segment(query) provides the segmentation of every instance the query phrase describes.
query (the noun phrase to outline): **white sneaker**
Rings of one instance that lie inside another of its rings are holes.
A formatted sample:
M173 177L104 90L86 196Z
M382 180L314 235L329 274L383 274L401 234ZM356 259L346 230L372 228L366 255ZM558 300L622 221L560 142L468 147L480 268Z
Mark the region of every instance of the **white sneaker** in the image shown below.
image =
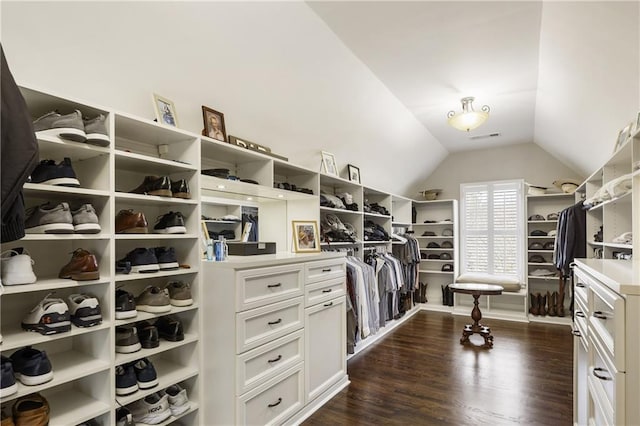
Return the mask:
M102 322L102 318L101 311L98 299L88 294L72 294L68 296L68 304L71 316L71 320L77 327L89 327L97 325Z
M0 257L2 274L1 272L2 282L5 285L13 285L30 284L35 283L37 279L33 271L33 266L34 262L26 249L20 247L12 250L8 250L2 253Z
M68 307L64 300L57 298L50 298L51 292L33 308L22 321L22 328L27 331L36 331L44 335L55 334L70 331L71 327L70 316Z
M154 425L162 422L171 416L171 412L168 401L168 395L161 396L156 393L152 393L143 399L136 401L128 406L131 413L136 424L141 423Z
M167 387L164 392L168 395L168 400L171 412L173 416L177 416L182 414L187 411L190 407L186 389L181 388L178 384Z

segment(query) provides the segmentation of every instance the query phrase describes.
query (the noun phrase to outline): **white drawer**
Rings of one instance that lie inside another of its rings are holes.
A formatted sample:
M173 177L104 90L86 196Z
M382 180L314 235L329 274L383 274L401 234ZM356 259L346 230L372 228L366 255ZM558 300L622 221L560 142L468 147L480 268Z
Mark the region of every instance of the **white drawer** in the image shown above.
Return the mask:
M305 302L306 308L322 302L336 298L345 294L345 276L331 280L319 282L305 286Z
M238 271L236 275L236 305L237 311L241 311L258 307L290 298L303 295L304 275L303 264L288 265L271 267Z
M615 420L616 413L624 415L625 411L625 373L617 370L608 356L607 357L606 351L596 339L590 338L589 365L589 379L591 379L595 394L604 408L606 413L610 412L613 420Z
M304 330L299 330L281 338L260 346L257 348L239 355L237 359L237 372L236 395L240 395L300 362L304 360Z
M275 339L283 336L304 326L304 306L302 297L291 299L246 311L236 314L236 350L238 354L251 349Z
M576 298L574 306L574 329L578 330L582 339L586 339L588 335L588 311L579 299Z
M574 274L575 284L574 289L575 299L581 301L586 308L588 301L588 280L585 279L585 275L578 269L574 269Z
M589 318L589 322L592 331L596 339L602 343L608 355L613 361L615 368L621 371L625 371L625 301L621 296L595 281L589 285L589 291L591 299L591 308Z
M311 283L335 278L344 277L346 273L346 267L344 258L339 258L313 262L308 262L305 266L305 277L306 283Z
M303 384L303 362L299 365L285 372L264 384L236 399L236 424L243 425L267 425L280 424L296 412L304 405Z
M614 422L614 414L611 406L607 404L605 398L600 395L596 389L595 382L594 380L598 380L591 376L587 377L588 391L588 426L617 426Z

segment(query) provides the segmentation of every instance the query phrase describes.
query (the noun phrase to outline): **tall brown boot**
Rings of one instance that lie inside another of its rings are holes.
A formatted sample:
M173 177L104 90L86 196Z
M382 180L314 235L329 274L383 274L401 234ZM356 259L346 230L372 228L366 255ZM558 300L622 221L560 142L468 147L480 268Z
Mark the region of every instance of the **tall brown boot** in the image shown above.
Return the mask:
M419 295L420 283L417 288L414 288L412 293L413 301L414 305L418 303L420 303L420 293Z
M547 303L547 298L546 294L539 296L539 315L544 316L548 315L547 314L547 311L546 307Z
M530 295L531 306L529 310L529 313L537 316L539 313L539 307L538 302L539 304L538 297L540 295L535 295L531 292Z
M561 280L560 283L558 294L557 303L556 308L557 314L560 318L565 316L564 303L565 291L565 287L564 280Z
M548 315L551 316L557 316L557 304L558 294L555 290L554 292L550 294L551 293L547 292L548 306Z
M420 299L421 303L427 303L428 301L426 296L427 288L428 283L420 283Z

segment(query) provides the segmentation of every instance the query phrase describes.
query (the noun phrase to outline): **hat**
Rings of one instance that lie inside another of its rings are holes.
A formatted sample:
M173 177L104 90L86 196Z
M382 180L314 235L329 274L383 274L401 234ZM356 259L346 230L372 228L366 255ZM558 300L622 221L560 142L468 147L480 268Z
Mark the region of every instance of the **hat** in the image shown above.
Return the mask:
M529 257L528 261L531 263L544 263L546 262L543 256L539 255L536 254Z
M544 221L545 219L542 215L538 214L534 214L536 215L532 215L527 219L530 221Z
M441 246L443 248L453 248L453 245L451 241L444 241Z
M528 188L528 195L543 195L546 193L547 187L544 187L536 185L528 184L527 182Z
M428 259L440 259L440 255L438 254L429 254L428 257Z
M440 245L438 243L434 242L429 242L427 246L427 248L440 248Z
M559 216L558 213L551 213L549 214L548 214L546 219L549 220L558 220Z
M442 231L442 236L453 236L453 230L451 228L447 228Z
M529 273L531 274L528 275L535 276L554 276L556 273L553 271L547 269L539 268L541 269L537 269Z
M569 178L563 178L553 181L553 185L560 189L565 193L573 193L580 186L582 182L575 179Z
M436 233L432 231L424 231L422 235L423 236L436 236Z
M436 200L438 195L442 192L442 189L427 189L429 190L419 191L419 192L424 198L426 200Z
M548 241L550 242L546 242L543 247L544 250L554 250L555 244L553 241Z
M422 223L428 224L431 223L436 223L436 221L434 220L426 220Z
M423 259L427 259L427 254L422 252L420 254L420 258Z
M531 244L530 244L528 248L530 250L543 250L543 245L539 242L535 242Z
M440 259L443 260L451 260L452 258L450 253L445 252L440 254Z
M557 231L555 230L550 230L547 234L547 236L551 237L555 237L557 235Z
M444 272L453 272L453 265L451 264L444 264L441 269Z
M533 230L532 232L531 230L530 236L547 236L547 232L540 230Z

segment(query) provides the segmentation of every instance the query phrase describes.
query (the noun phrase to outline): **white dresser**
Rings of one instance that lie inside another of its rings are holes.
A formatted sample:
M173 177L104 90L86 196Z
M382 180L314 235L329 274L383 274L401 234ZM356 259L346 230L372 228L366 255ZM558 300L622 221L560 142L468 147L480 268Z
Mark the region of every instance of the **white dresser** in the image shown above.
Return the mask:
M320 253L303 255L285 254L240 257L234 255L226 262L202 262L203 320L202 340L203 354L203 420L206 425L254 425L295 423L312 412L347 385L346 360L345 261L342 253Z
M574 344L574 425L640 425L640 271L638 263L607 259L578 259L574 268L575 283L574 330L576 337Z

